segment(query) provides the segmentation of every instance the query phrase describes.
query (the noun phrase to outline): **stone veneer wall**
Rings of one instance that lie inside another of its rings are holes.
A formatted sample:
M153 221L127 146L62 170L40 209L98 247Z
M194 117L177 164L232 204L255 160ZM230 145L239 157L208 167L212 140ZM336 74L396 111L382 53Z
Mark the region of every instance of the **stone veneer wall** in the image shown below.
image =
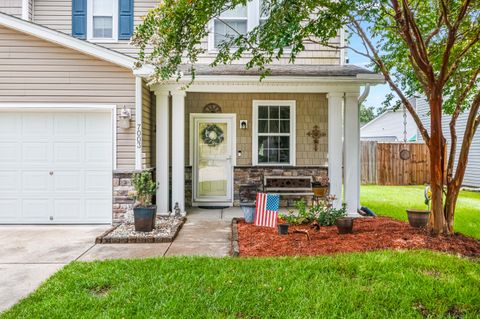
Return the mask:
M252 184L256 185L258 190L262 190L263 180L263 176L312 176L314 180L322 176L328 176L328 168L325 166L305 166L301 167L271 166L236 166L234 169L234 206L239 206L240 200L240 187L243 185L248 185ZM192 200L192 167L185 167L185 194L186 206L191 206ZM288 199L296 200L300 197L284 197L281 202L281 206L292 206L293 202L287 202ZM311 198L305 196L305 201L309 202Z
M113 175L113 224L117 224L122 221L125 213L129 210L133 209L134 200L129 196L129 192L133 191L134 189L132 185L132 176L134 172L125 172L114 172Z

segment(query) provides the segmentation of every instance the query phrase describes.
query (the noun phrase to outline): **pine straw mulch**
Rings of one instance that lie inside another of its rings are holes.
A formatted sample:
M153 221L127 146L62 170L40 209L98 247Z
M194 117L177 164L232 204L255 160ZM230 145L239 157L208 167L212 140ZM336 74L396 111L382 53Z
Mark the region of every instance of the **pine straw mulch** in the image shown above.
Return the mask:
M426 230L411 228L408 223L384 217L375 218L359 218L354 221L353 234L338 235L336 226L322 227L317 231L311 229L309 225L290 226L288 235L278 235L277 228L257 227L252 224L247 224L243 221L238 222L239 257L263 256L308 256L352 252L360 252L387 249L405 250L412 249L427 249L472 257L480 257L480 241L460 234L449 237L433 237L428 235ZM305 234L293 233L293 230L308 230L310 241Z

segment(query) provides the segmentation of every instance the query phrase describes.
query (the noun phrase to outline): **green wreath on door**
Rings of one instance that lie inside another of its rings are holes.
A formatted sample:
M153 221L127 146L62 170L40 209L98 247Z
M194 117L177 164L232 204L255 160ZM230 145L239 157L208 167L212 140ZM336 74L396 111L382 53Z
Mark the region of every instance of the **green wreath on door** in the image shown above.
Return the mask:
M201 135L203 142L209 146L216 146L220 144L224 141L224 133L222 129L218 126L215 124L209 124L202 130Z

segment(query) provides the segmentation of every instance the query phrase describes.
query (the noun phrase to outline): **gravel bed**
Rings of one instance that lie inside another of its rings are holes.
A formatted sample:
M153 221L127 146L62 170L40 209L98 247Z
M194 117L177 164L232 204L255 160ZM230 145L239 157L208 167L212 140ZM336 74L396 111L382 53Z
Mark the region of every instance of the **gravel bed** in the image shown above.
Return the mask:
M126 214L126 215L123 223L112 228L100 236L96 238L96 243L100 243L104 244L111 243L159 243L172 242L178 233L186 219L185 217L157 217L155 228L152 232L139 232L135 231L133 221L133 211Z

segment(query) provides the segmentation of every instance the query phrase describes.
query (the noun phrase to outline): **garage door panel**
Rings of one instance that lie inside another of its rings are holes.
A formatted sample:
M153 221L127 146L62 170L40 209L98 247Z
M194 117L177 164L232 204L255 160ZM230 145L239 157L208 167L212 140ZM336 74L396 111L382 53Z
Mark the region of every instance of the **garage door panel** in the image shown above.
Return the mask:
M54 220L57 222L65 222L72 221L76 222L84 220L82 212L84 211L83 204L82 200L74 198L69 198L67 199L55 199L53 204L54 208Z
M85 171L85 192L96 192L107 193L111 192L112 182L111 173L103 171Z
M85 161L90 164L99 163L106 163L111 159L112 155L111 144L106 142L89 142L85 144Z
M8 193L18 193L20 190L20 181L18 177L21 172L19 171L13 170L11 171L0 171L0 192L1 194Z
M51 114L39 113L22 113L22 134L24 138L36 138L34 139L43 138L48 138L53 136L53 119Z
M24 192L42 192L44 193L49 191L49 186L51 178L48 171L22 171L22 188Z
M67 164L78 163L82 162L82 143L69 142L71 143L54 143L54 150L53 161L57 164Z
M6 199L0 199L0 220L16 221L17 220L21 217L20 201L21 200L12 198L8 198Z
M21 128L20 117L18 114L12 113L3 113L0 117L0 135L4 139L16 139L21 135L20 126Z
M22 202L22 218L26 220L40 222L48 222L49 220L51 210L50 207L50 200L46 199L24 199Z
M86 219L101 222L105 222L106 220L110 220L111 216L111 207L112 203L111 200L103 199L96 199L91 200L85 200L85 205Z
M84 115L80 113L66 113L62 114L54 114L54 133L56 137L65 138L77 138L83 136L84 132Z
M21 144L13 142L0 142L0 150L1 148L0 157L0 163L6 163L10 162L13 163L17 163L21 161ZM0 134L0 135L3 139L3 135ZM4 138L7 139L9 138Z
M29 143L23 143L22 148L22 161L25 163L46 164L51 164L51 150L50 143L46 142L31 142Z
M53 178L53 184L54 184L53 188L54 192L71 192L82 193L83 191L82 182L81 184L83 172L55 171Z
M101 137L103 141L108 141L108 137L109 137L112 131L111 124L111 119L109 115L105 113L85 113L85 135L87 138L92 137Z

